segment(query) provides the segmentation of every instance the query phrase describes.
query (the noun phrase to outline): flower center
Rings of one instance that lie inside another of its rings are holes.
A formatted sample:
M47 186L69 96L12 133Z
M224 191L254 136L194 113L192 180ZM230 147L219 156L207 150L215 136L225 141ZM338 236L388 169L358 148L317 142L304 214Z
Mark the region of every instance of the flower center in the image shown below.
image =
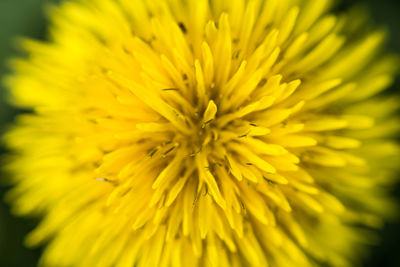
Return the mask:
M190 116L187 116L186 118L190 127L189 134L178 134L181 136L177 137L179 143L184 144L192 153L191 155L193 156L201 151L206 147L213 146L218 139L220 131L216 116L217 108L216 104L211 100L207 107L202 108L199 112L196 112Z

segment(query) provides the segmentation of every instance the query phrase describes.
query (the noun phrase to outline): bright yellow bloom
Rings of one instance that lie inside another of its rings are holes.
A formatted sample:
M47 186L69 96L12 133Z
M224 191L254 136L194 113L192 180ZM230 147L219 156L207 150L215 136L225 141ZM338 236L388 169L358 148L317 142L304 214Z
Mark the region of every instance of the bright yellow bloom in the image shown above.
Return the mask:
M398 99L381 93L392 82L398 63L395 57L379 52L385 34L379 30L368 30L363 26L365 17L359 10L333 15L333 2L328 0L191 0L78 0L64 2L61 6L50 10L52 23L49 42L23 41L29 58L13 61L16 73L8 79L13 104L34 111L19 117L15 127L4 137L14 155L8 166L15 186L8 196L17 214L44 216L42 222L27 238L27 245L48 244L41 261L44 266L145 266L272 266L314 266L324 263L333 266L354 266L364 245L374 239L364 226L380 227L384 216L395 210L386 193L394 181L393 173L399 160L399 149L393 138L400 125L394 114L399 105Z

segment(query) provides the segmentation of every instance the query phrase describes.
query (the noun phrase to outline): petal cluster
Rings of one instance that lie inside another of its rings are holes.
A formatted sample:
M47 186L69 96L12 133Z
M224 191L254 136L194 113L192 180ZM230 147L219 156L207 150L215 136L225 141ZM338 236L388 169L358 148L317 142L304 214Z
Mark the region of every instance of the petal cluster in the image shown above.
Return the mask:
M384 31L366 28L363 13L356 9L343 14L335 13L336 3L328 0L217 0L211 1L151 0L79 0L68 1L49 10L52 23L49 42L23 41L29 58L14 60L15 74L7 79L15 106L32 109L31 113L19 116L14 128L5 135L6 142L13 151L8 167L15 185L8 195L17 214L43 216L42 223L26 238L29 245L48 244L41 260L44 266L277 266L354 266L365 244L374 240L374 235L364 227L381 227L382 217L395 212L387 192L395 181L394 174L399 157L399 148L394 139L400 125L395 113L399 106L398 98L382 93L391 83L398 64L397 58L381 52Z

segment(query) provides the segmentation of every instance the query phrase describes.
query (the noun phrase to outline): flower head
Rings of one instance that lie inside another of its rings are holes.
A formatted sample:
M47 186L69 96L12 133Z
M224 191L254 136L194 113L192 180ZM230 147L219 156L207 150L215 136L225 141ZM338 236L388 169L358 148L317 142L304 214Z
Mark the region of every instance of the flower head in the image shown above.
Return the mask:
M385 34L379 30L365 31L363 16L357 11L334 15L332 1L326 0L217 0L213 1L145 0L76 0L66 1L59 7L51 9L52 24L49 42L23 41L30 57L14 61L16 73L8 79L14 105L32 109L32 113L20 116L14 128L4 137L15 156L8 166L15 184L8 196L16 213L27 215L38 214L44 217L41 223L27 238L28 245L48 243L42 259L44 266L311 266L324 263L334 266L353 266L364 243L370 241L371 233L359 226L379 227L382 223L382 216L393 211L386 192L393 179L394 166L399 158L398 147L392 138L399 125L394 113L398 106L398 99L380 94L392 81L397 65L397 59L379 51Z

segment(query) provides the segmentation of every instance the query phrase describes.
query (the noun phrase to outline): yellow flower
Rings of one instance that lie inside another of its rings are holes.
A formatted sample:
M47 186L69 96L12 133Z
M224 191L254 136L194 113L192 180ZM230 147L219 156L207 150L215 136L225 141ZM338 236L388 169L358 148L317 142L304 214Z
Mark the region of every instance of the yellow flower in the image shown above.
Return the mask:
M7 167L15 187L7 195L16 214L43 216L42 222L26 239L28 245L48 244L40 262L45 266L145 266L272 266L355 266L366 243L374 242L375 236L366 227L381 227L384 217L396 211L387 191L395 181L394 174L399 158L399 148L393 137L399 129L399 120L394 114L399 105L398 99L381 93L392 82L398 63L395 57L382 53L383 31L365 28L365 16L358 9L342 14L334 14L334 2L327 0L188 0L75 0L50 9L52 23L49 42L23 41L28 57L14 61L15 74L7 79L13 104L33 111L20 117L4 138L13 153Z

